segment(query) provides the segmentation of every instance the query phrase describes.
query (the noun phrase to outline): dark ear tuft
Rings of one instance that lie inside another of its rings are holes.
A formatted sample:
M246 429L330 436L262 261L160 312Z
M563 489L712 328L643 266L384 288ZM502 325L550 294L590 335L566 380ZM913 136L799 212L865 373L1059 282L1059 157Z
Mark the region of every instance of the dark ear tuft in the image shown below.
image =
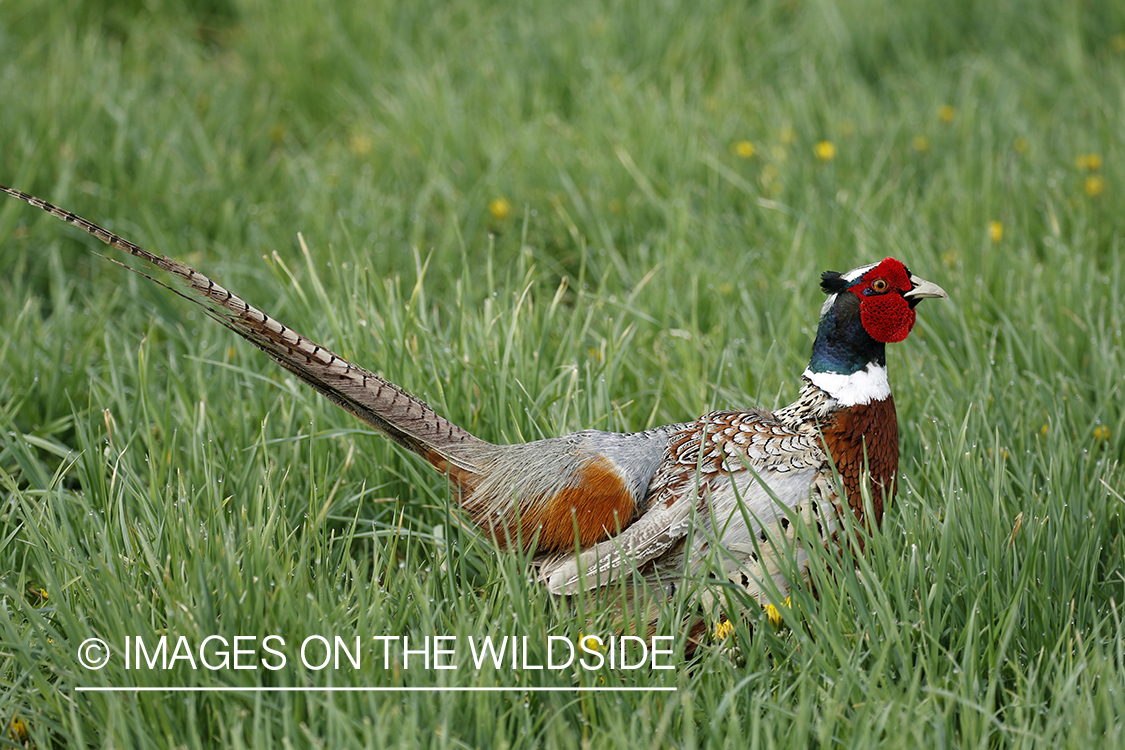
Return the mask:
M828 295L834 294L846 291L848 287L848 283L841 273L833 271L826 271L822 274L821 281L821 287L824 293Z

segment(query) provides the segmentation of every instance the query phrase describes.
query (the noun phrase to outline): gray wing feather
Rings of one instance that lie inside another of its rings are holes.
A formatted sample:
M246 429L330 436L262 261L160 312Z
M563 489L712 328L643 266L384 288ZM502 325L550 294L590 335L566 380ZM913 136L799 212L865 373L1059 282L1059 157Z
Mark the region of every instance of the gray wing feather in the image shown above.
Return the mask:
M686 562L693 568L715 542L735 560L749 560L754 543L765 529L778 525L787 508L796 508L809 499L814 483L827 462L815 438L784 425L765 412L714 413L689 426L679 438L673 436L661 467L654 476L646 511L625 531L580 553L543 563L540 574L553 594L571 594L609 584L630 570L639 569L675 550L684 555L683 542L695 524L697 530Z

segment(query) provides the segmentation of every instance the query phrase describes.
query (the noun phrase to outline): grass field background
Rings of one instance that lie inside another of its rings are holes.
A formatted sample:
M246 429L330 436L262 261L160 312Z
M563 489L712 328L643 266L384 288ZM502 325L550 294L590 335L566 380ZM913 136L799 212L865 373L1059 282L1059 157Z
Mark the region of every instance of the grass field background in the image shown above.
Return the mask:
M785 405L796 395L822 298L818 275L895 255L951 296L922 306L913 336L888 352L903 441L899 498L858 566L813 555L820 599L798 590L777 629L758 611L673 671L599 672L456 670L197 670L83 669L77 645L94 635L119 648L126 636L403 635L568 635L609 631L598 610L576 611L528 581L525 565L459 525L444 480L296 381L181 299L86 251L104 246L12 199L0 200L0 718L37 747L870 747L1125 747L1125 477L1125 259L1125 5L1109 2L567 2L66 1L0 0L0 180L77 212L152 250L184 260L319 342L399 383L484 439L513 442L585 428L636 430L722 408ZM675 687L676 693L77 693L76 686L499 686L621 685ZM660 632L681 636L673 616Z

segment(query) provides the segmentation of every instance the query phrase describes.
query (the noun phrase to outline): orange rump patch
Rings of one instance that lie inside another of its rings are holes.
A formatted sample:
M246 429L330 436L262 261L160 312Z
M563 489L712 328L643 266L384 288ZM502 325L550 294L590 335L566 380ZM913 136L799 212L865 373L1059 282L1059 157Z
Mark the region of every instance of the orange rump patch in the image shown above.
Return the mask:
M613 464L602 456L596 456L580 469L571 486L525 512L520 523L523 540L530 541L538 531L538 551L562 551L574 549L576 527L579 546L585 548L611 537L631 522L635 509L635 502Z

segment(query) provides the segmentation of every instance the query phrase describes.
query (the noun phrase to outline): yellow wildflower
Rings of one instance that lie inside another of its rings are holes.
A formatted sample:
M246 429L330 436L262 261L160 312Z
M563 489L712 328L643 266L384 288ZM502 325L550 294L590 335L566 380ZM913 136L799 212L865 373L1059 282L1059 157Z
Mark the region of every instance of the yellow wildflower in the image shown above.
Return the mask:
M584 634L580 634L579 639L579 644L587 651L595 651L600 652L604 651L604 647L600 639L594 635Z
M774 605L770 604L764 607L766 615L770 623L775 627L779 627L782 621L780 613Z
M714 636L715 640L724 640L734 633L734 624L727 619L716 624L714 630Z
M772 604L768 604L764 608L765 613L770 623L775 627L780 627L782 623L782 617L779 609ZM783 606L787 608L791 607L791 597L786 597Z
M796 141L796 131L790 126L784 126L780 132L780 140L785 144L790 145Z
M1075 165L1079 170L1094 171L1099 170L1102 165L1102 158L1099 154L1093 153L1079 154L1075 159Z
M1093 435L1094 439L1100 441L1108 441L1111 433L1107 425L1100 425L1095 428Z
M752 158L756 152L754 145L750 141L742 140L734 144L734 152L740 157L746 159Z
M366 134L359 132L353 132L348 140L348 148L354 157L365 156L371 152L373 145L371 138Z
M1029 145L1027 139L1022 136L1020 136L1015 139L1013 146L1016 152L1022 155L1027 152Z
M511 203L505 197L496 197L488 205L488 210L495 219L499 221L503 221L510 215L512 207Z
M814 152L817 158L823 161L830 161L836 157L836 148L832 142L824 140L817 143L814 148Z
M1110 39L1111 47L1116 54L1125 54L1125 34L1117 34Z
M941 121L947 123L952 122L955 116L955 110L951 105L945 104L947 105L941 105L938 109L938 116Z
M1102 195L1106 188L1106 179L1100 175L1091 175L1086 178L1084 188L1086 194L1091 197L1096 197Z
M1046 436L1049 432L1050 426L1049 428L1049 424L1043 424L1041 428L1040 429L1040 433L1042 436Z
M992 242L997 243L1001 241L1004 229L1003 224L999 221L992 220L988 223L987 228L988 236Z
M924 136L920 135L914 137L912 143L914 150L920 152L924 152L928 151L930 145L928 139Z
M29 730L25 721L16 714L11 720L8 727L8 738L13 741L21 745L28 742L29 736Z
M621 201L615 198L610 200L608 206L611 213L617 214L621 213L623 207Z

